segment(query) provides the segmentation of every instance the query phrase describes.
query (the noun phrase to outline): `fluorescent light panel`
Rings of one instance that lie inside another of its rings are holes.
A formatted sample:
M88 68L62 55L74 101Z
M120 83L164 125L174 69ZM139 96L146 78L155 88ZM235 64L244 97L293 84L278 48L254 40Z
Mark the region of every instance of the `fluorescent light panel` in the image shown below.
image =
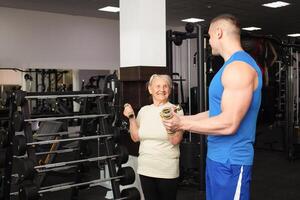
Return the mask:
M261 30L261 28L257 27L246 27L241 29L249 31Z
M292 34L288 34L287 36L292 37L300 37L300 33L296 33Z
M286 2L280 1L275 1L277 2L273 2L264 4L261 5L263 6L271 8L277 8L287 6L291 4Z
M119 12L120 10L120 8L118 7L108 6L106 7L101 8L97 9L100 11L113 12Z
M188 19L184 19L180 21L187 22L196 23L197 22L206 21L204 19L194 18L186 18Z

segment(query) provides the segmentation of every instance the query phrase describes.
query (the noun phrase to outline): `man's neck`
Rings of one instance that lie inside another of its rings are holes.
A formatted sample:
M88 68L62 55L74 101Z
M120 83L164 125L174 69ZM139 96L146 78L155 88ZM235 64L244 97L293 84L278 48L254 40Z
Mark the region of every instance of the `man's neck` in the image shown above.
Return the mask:
M243 49L240 44L241 43L237 41L235 42L231 41L224 45L224 47L221 55L223 58L225 62L235 53L238 51L242 51Z

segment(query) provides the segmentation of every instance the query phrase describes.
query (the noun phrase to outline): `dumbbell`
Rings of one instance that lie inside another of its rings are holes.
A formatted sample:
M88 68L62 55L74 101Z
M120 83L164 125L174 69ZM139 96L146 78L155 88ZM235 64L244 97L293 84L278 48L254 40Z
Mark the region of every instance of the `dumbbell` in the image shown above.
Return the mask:
M121 191L121 198L115 199L113 200L140 200L141 198L140 193L138 189L134 187L130 188L124 189Z
M51 187L42 188L38 189L39 188L35 185L30 183L20 185L19 190L19 196L20 200L38 200L41 194L49 192L54 192L69 189L76 187L86 186L90 187L97 186L99 183L113 180L117 180L122 185L129 185L134 183L135 179L135 174L134 170L130 167L123 167L125 168L120 168L117 172L117 176L109 178L103 179L98 179L86 182L71 184L67 184L65 185L61 184L58 188L57 186ZM138 195L134 189L130 189L123 191L123 195L121 194L122 198L119 199L128 199L133 198L133 200L135 200Z
M7 149L0 148L0 169L6 167L5 164L6 166L6 155Z
M173 108L175 113L181 110L182 109L180 105L178 105L174 108L170 107L163 108L161 112L160 113L161 118L165 119L166 120L171 119L173 117L172 112L172 110ZM172 135L173 134L175 133L173 132L169 132L168 130L168 134Z
M8 131L6 130L1 128L0 131L0 148L4 148L8 146L9 145L8 136Z
M135 117L134 113L130 113L128 117L130 118L134 118ZM125 108L126 107L131 105L127 103L126 103L125 103L123 107Z
M172 114L172 109L173 109L175 113L176 113L181 110L182 110L181 106L180 105L176 105L174 108L170 107L163 108L161 112L160 113L161 118L166 119L171 119L173 117Z

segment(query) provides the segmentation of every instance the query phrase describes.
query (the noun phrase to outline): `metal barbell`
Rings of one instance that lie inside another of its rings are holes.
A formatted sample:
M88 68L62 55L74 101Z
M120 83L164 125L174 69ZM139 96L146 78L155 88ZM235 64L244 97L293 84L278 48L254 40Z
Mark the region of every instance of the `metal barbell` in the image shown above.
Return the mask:
M100 93L100 91L82 91L62 92L42 92L44 93L36 92L27 92L19 90L14 93L15 97L16 105L19 106L23 106L29 98L30 99L47 99L66 98L75 98L90 97L90 98L97 97L101 97L99 98L111 96L111 95L109 92L108 94Z
M38 200L41 194L49 192L54 192L73 188L83 186L93 187L98 185L99 183L113 180L117 180L122 185L129 185L135 182L135 174L134 170L130 167L123 167L125 168L120 168L117 172L117 176L103 179L98 179L90 181L80 183L70 184L60 184L59 186L43 188L38 189L37 185L31 184L25 184L20 186L19 191L19 198L22 200ZM136 189L132 189L130 190L128 189L123 192L123 195L121 191L121 196L122 197L117 200L129 199L127 200L137 200L139 195L139 191Z
M82 163L87 162L91 162L104 160L111 159L116 159L116 161L119 166L122 164L127 162L128 160L129 155L128 151L126 147L121 145L116 147L114 151L114 155L102 156L95 157L77 160L62 162L48 164L35 166L34 161L29 158L15 158L16 165L18 169L17 168L17 172L22 180L28 179L32 179L34 175L35 171L41 173L45 172L44 170L48 171L55 168L60 167Z
M87 119L103 117L103 118L107 118L111 116L111 114L89 114L71 115L67 115L49 116L35 118L27 119L26 120L22 112L18 111L15 111L13 115L13 119L14 127L17 132L23 131L25 122L33 122L52 121L58 120L75 119Z
M16 135L13 139L13 144L14 154L18 156L21 156L25 154L26 152L27 146L43 145L50 144L58 143L63 142L77 141L84 140L88 140L104 138L113 138L116 140L118 139L119 135L118 130L116 129L114 134L97 135L91 136L76 137L72 138L58 139L51 140L39 141L34 142L26 143L26 137L23 135Z

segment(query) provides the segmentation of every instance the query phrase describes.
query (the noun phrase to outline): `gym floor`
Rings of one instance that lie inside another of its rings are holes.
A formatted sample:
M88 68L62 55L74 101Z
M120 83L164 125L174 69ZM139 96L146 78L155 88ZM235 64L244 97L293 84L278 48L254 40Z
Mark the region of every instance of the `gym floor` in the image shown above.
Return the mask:
M300 186L300 160L296 160L292 162L288 161L285 153L276 151L256 149L254 162L253 177L251 192L251 200L300 200L300 194L299 190ZM200 192L193 188L180 188L177 200L200 200Z
M283 129L270 126L260 126L257 130L253 174L251 193L251 200L300 200L300 194L299 190L300 186L300 157L292 161L288 161L287 153L283 152L284 146L284 138ZM177 200L201 200L205 198L200 198L201 193L196 188L186 187L181 187L179 191Z
M299 190L300 186L300 160L296 160L292 162L288 161L285 153L276 151L256 149L254 164L253 175L253 179L251 191L251 200L300 200L300 194ZM106 190L100 187L96 187L86 190L80 191L79 199L88 200L105 200ZM189 187L185 186L179 188L177 200L200 200L205 198L200 198L201 194L199 190L195 187ZM63 200L68 198L68 191L63 191L59 192L51 193L45 195L43 199L48 200Z

